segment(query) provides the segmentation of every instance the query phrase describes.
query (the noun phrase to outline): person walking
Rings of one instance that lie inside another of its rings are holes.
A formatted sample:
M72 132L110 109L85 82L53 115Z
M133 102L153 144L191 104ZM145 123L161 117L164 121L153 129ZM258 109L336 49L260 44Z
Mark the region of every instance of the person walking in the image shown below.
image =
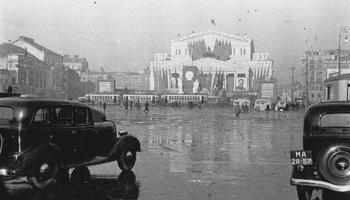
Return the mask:
M266 113L266 118L268 123L269 121L269 116L270 110L270 106L271 105L267 104L265 109Z
M149 104L147 100L145 104L145 108L144 112L147 113L149 112Z
M236 102L234 108L235 113L237 118L238 118L241 111L240 108L239 102Z

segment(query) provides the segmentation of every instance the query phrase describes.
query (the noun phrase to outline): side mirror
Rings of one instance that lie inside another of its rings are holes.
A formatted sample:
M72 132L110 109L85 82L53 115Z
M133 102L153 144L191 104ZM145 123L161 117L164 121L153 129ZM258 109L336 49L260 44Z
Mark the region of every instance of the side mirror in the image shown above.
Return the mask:
M118 134L121 136L129 134L128 133L128 131L118 131Z

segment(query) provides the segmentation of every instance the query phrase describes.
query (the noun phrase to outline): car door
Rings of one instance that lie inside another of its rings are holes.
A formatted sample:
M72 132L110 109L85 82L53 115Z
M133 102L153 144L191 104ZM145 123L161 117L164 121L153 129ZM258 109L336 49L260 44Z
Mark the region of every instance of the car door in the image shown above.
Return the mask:
M75 163L78 158L77 152L76 141L77 143L76 135L76 131L73 125L73 112L74 110L72 106L62 106L58 105L51 108L52 114L52 127L51 132L52 138L52 142L60 148L62 155L63 162L66 164L70 164Z
M76 153L79 158L80 161L86 161L90 160L95 157L95 156L97 152L96 146L97 148L97 135L98 133L94 126L91 110L89 108L85 107L76 107L75 106L73 115L75 140L76 144Z

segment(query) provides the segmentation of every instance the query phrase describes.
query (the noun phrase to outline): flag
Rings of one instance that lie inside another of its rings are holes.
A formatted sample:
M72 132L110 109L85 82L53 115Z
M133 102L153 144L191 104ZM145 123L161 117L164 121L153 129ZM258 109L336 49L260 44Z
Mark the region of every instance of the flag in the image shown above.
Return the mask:
M211 19L211 25L212 23L215 27L216 25L214 19Z
M212 88L214 88L215 90L217 79L217 68L214 75L213 85L212 83Z

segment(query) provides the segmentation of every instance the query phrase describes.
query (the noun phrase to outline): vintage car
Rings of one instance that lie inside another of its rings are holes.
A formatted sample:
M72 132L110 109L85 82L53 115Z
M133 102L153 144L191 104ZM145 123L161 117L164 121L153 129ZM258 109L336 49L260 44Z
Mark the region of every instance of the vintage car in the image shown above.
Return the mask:
M306 112L304 120L303 137L303 150L290 152L292 167L291 185L296 185L298 196L300 200L319 199L335 199L348 198L350 193L350 102L325 102L311 105Z
M285 101L278 101L276 105L277 110L282 110L282 111L286 110L287 104Z
M105 114L79 102L60 100L53 100L32 98L12 97L10 98L0 98L0 175L11 178L13 177L26 176L29 183L36 188L44 188L54 184L58 178L58 174L68 174L68 169L72 168L79 169L79 168L113 161L117 161L119 168L124 171L128 171L132 169L136 160L136 152L141 151L140 143L137 138L127 134L127 131L120 131L118 136L114 121L106 120Z

